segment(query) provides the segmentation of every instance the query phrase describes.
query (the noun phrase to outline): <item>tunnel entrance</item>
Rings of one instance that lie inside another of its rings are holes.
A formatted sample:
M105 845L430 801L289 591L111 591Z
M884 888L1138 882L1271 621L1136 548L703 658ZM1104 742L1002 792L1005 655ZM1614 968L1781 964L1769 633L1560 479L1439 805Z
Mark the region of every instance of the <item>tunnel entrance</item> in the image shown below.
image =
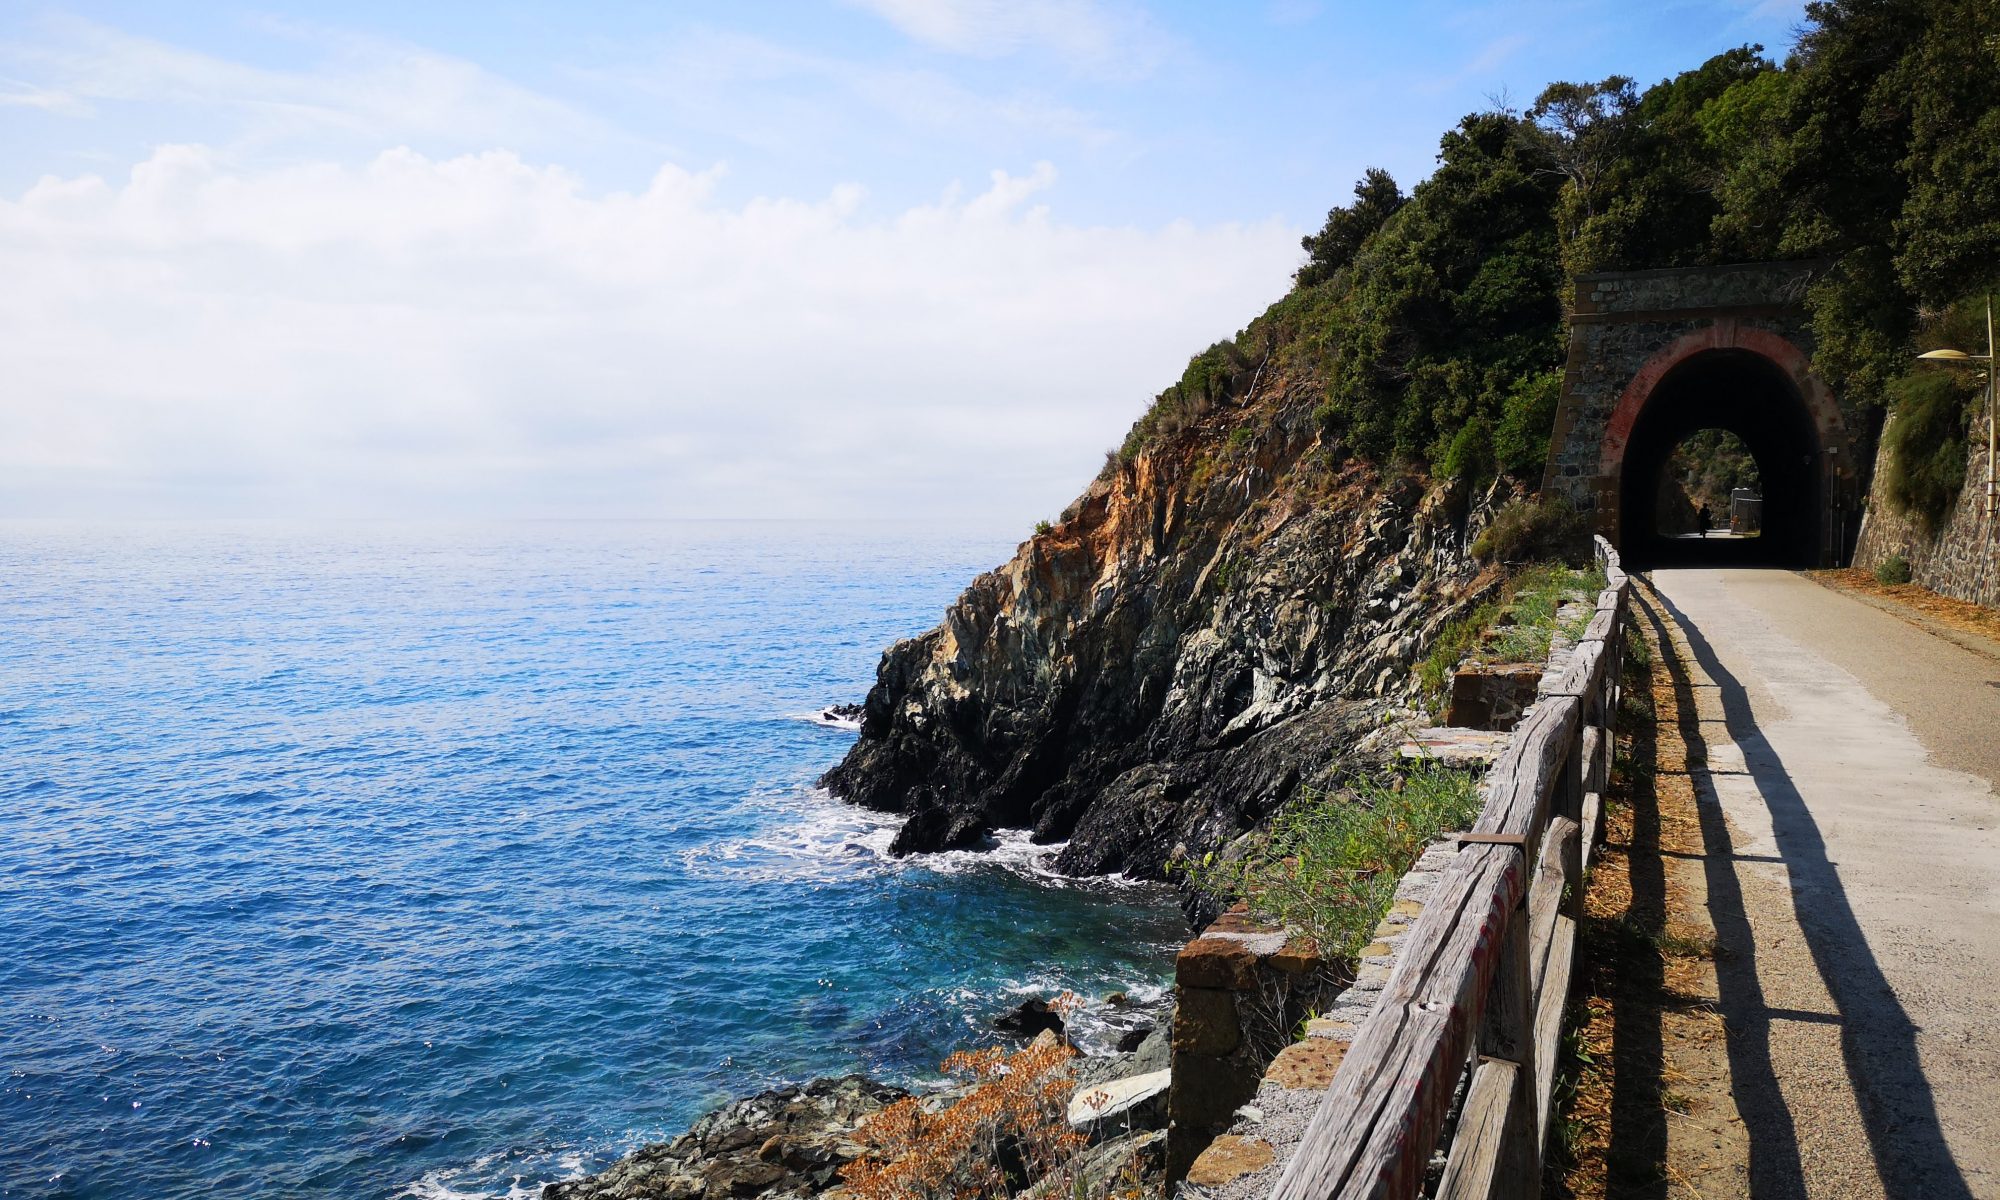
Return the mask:
M1790 374L1767 357L1745 349L1712 349L1695 354L1672 366L1651 389L1626 441L1620 477L1619 546L1626 560L1641 566L1684 565L1767 565L1801 567L1820 565L1826 545L1821 436L1814 419ZM1679 450L1690 446L1693 459L1726 445L1725 436L1747 454L1761 498L1761 527L1756 536L1690 536L1692 520L1676 510L1676 494L1687 489L1669 468Z
M1830 567L1846 562L1863 508L1859 502L1866 463L1856 459L1842 407L1811 361L1817 345L1806 299L1830 264L1817 259L1585 274L1575 277L1569 315L1569 346L1541 491L1584 512L1591 531L1615 541L1628 563L1703 561ZM1659 536L1659 475L1675 447L1702 430L1724 431L1741 439L1757 470L1764 530L1757 538L1694 540Z

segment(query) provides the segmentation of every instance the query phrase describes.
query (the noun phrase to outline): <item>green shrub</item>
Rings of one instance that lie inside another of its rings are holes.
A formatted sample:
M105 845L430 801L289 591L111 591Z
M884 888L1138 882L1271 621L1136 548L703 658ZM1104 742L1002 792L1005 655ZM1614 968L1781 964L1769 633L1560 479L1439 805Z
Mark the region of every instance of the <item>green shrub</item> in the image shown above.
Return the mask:
M1499 612L1499 604L1488 603L1465 617L1447 623L1433 640L1425 658L1418 663L1417 671L1421 693L1426 707L1433 712L1441 711L1456 669L1470 654L1483 630L1492 624Z
M1308 260L1294 276L1298 287L1309 287L1327 281L1350 263L1366 242L1407 200L1389 173L1378 168L1369 168L1353 190L1355 201L1351 206L1331 209L1321 233L1302 238L1302 248L1308 253Z
M1177 862L1174 867L1197 888L1220 901L1244 898L1257 913L1312 936L1330 956L1353 957L1365 946L1391 902L1398 881L1427 843L1443 833L1466 828L1478 814L1481 803L1473 774L1421 763L1401 775L1368 779L1353 787L1351 797L1327 797L1308 790L1275 822L1261 851L1227 862L1211 854L1198 863Z
M1657 511L1659 532L1693 532L1696 507L1705 503L1715 516L1726 516L1730 511L1731 497L1737 488L1746 488L1761 495L1763 490L1762 476L1746 443L1738 435L1722 429L1713 428L1701 430L1678 443L1660 473L1661 508ZM1672 524L1666 500L1671 492L1686 520L1677 528Z
M1522 479L1538 476L1545 465L1562 388L1562 373L1558 370L1533 375L1516 381L1509 391L1504 402L1501 422L1493 436L1494 452L1498 467Z
M1908 584L1912 577L1911 569L1906 559L1900 555L1892 555L1875 568L1874 576L1878 583L1885 585L1899 585Z
M1213 574L1217 589L1223 592L1227 592L1244 577L1246 563L1239 557L1231 555L1225 557L1216 567Z
M1556 633L1561 632L1573 639L1581 635L1594 608L1564 623L1558 616L1564 601L1578 594L1593 595L1604 587L1604 577L1599 569L1578 570L1557 564L1541 564L1524 571L1509 583L1509 597L1506 607L1513 623L1497 628L1497 636L1481 651L1481 657L1492 662L1541 662L1547 658Z
M1143 450L1161 439L1176 435L1213 410L1216 405L1244 388L1253 366L1248 353L1235 339L1224 339L1191 358L1180 380L1160 393L1128 432L1117 453L1120 463L1129 462Z
M1582 515L1563 498L1552 497L1519 500L1503 507L1495 516L1492 522L1475 540L1471 548L1473 556L1480 561L1514 563L1538 560L1580 561L1588 549L1588 531Z
M1053 526L1047 519L1036 521L1034 529L1035 534L1039 536L1049 534L1052 530Z
M1904 375L1889 386L1893 417L1885 433L1887 495L1898 510L1916 518L1926 532L1934 534L1948 516L1964 483L1967 457L1968 384L1950 373L1933 370Z
M1476 417L1463 424L1449 442L1441 461L1437 465L1439 475L1462 480L1477 485L1490 481L1493 474L1493 454L1491 430L1484 417Z
M1416 668L1424 706L1434 714L1443 710L1453 675L1461 663L1475 657L1490 662L1539 662L1546 659L1555 633L1560 631L1575 639L1589 622L1588 612L1566 623L1557 618L1564 600L1576 594L1592 595L1604 588L1605 580L1600 568L1575 569L1551 562L1530 567L1509 580L1502 601L1489 602L1460 619L1445 624ZM1494 629L1497 636L1482 645L1482 633ZM1498 624L1503 611L1510 617L1508 625Z

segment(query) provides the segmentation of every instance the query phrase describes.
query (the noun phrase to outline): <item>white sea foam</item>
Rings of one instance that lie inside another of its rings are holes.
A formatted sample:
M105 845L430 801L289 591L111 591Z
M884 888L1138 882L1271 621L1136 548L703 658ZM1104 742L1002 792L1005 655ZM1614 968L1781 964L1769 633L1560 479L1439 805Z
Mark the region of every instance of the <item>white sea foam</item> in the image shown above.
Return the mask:
M1168 1004L1172 983L1157 978L1129 983L1102 977L1086 983L1052 966L1043 966L1026 975L1004 982L992 991L968 988L957 989L949 998L967 1015L968 1025L982 1034L995 1011L995 993L1004 998L1003 1008L1030 999L1051 1000L1066 991L1075 996L1078 1006L1065 1020L1070 1039L1088 1054L1109 1054L1124 1033L1157 1026ZM1124 995L1124 1003L1112 1003L1096 989L1114 987Z
M831 709L827 709L806 713L789 714L792 719L800 720L826 728L835 729L850 732L860 732L861 724L859 719L834 716Z
M812 789L799 795L755 799L742 812L746 822L760 826L756 833L743 837L720 839L684 852L680 857L683 867L697 877L755 882L824 882L873 876L896 868L898 861L887 852L903 820L839 802L823 789Z
M1145 883L1116 876L1073 877L1057 871L1052 864L1068 843L1036 844L1029 830L999 830L980 847L898 858L888 852L905 818L879 813L839 801L824 789L814 788L798 794L754 797L740 809L745 823L760 827L749 836L719 839L681 853L681 865L696 877L754 882L824 882L869 877L905 869L919 869L947 875L1002 870L1046 886L1102 890L1144 887Z
M517 1150L489 1153L460 1166L435 1169L406 1184L395 1200L537 1200L545 1184L577 1179L589 1172L587 1151L560 1147L539 1151ZM617 1156L596 1156L606 1162Z
M1035 844L1028 830L999 830L979 848L944 851L909 861L943 875L985 870L1003 870L1041 882L1067 884L1074 881L1054 870L1051 864L1067 843Z

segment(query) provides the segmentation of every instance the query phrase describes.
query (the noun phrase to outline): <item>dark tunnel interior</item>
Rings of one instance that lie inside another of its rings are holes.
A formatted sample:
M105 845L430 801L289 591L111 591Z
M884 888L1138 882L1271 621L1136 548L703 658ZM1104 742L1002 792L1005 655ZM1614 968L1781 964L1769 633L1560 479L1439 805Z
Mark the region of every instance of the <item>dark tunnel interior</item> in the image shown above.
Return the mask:
M1721 565L1818 566L1825 505L1820 494L1820 439L1809 411L1790 378L1771 361L1748 351L1716 350L1700 354L1675 367L1653 388L1627 442L1621 477L1619 547L1627 562L1638 566ZM1657 509L1661 474L1676 447L1690 435L1710 427L1726 430L1741 438L1755 462L1763 489L1763 532L1755 538L1672 538L1660 536Z

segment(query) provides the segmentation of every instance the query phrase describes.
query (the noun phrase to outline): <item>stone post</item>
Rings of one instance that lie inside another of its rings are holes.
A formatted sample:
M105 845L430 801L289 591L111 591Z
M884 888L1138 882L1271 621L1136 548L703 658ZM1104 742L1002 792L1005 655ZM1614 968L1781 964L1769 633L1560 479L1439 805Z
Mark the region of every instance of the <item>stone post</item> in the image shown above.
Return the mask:
M1255 920L1240 906L1224 914L1181 950L1176 963L1177 1003L1174 1017L1167 1159L1168 1182L1179 1182L1197 1156L1235 1121L1236 1110L1254 1096L1267 1066L1290 1043L1305 1017L1332 999L1346 983L1311 940Z

